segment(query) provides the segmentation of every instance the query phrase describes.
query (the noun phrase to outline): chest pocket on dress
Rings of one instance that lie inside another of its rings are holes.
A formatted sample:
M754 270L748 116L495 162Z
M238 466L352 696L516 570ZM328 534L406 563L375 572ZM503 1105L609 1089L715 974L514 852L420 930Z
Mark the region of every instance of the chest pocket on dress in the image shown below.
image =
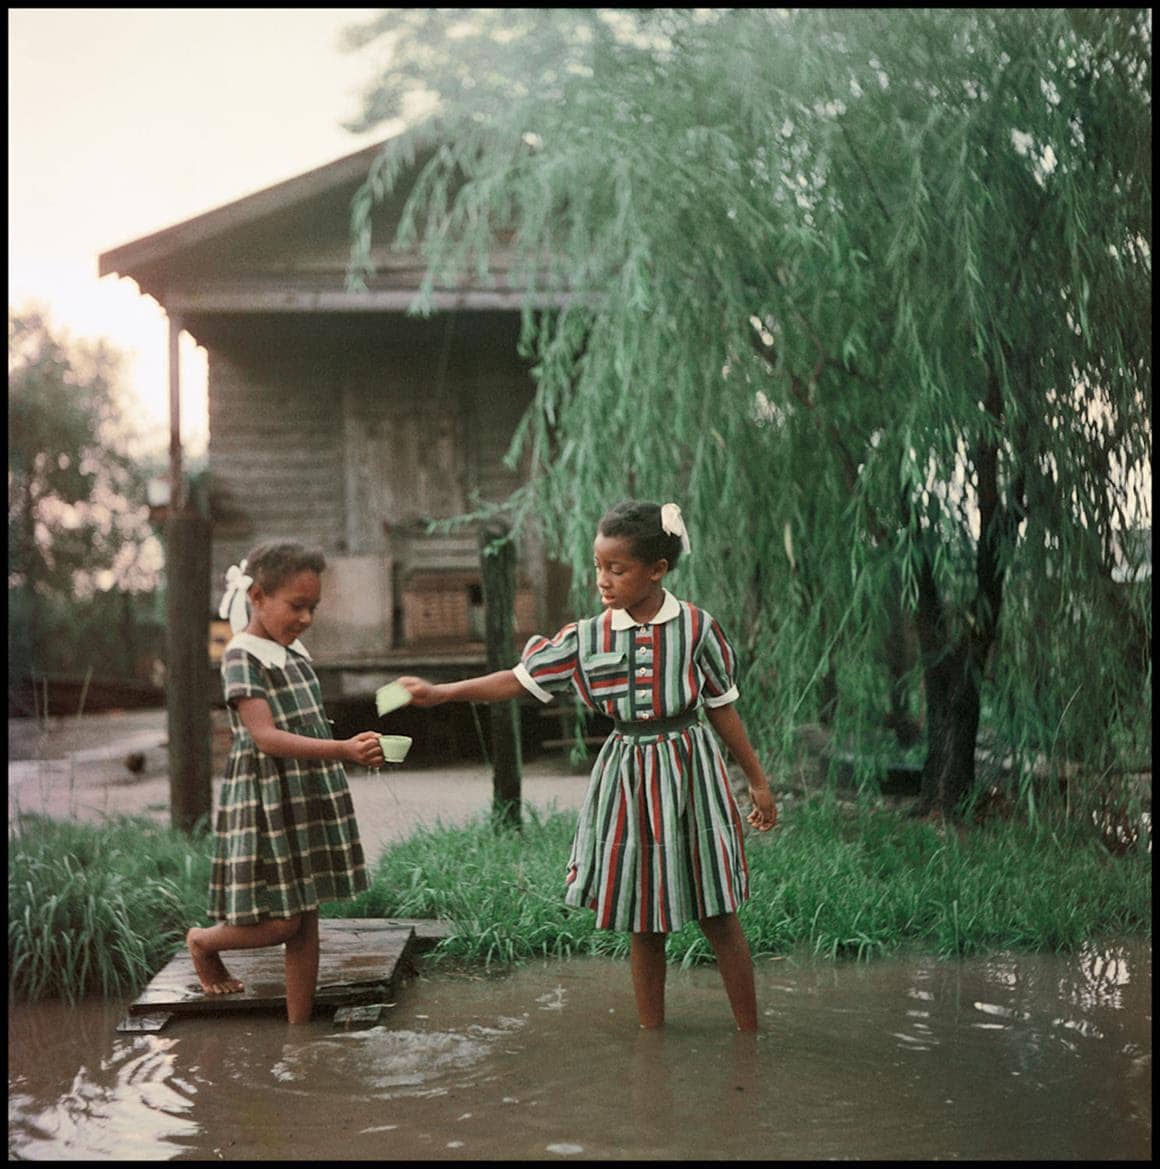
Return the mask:
M581 654L581 668L593 697L600 699L613 699L626 694L628 685L628 672L627 653L623 651Z

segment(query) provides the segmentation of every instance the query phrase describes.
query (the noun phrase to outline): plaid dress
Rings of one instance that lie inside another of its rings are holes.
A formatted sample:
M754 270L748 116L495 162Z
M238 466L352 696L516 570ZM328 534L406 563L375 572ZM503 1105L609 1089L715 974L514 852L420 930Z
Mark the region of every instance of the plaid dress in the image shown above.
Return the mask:
M598 929L669 933L694 920L735 911L749 893L741 817L729 785L724 759L711 728L690 718L691 725L644 734L629 727L611 732L594 763L567 869L565 904L595 909ZM706 612L667 593L653 622L639 626L621 609L566 626L551 638L531 637L515 670L525 688L545 702L570 685L588 707L623 723L668 719L736 701L735 652L717 622Z
M287 918L317 908L320 902L352 898L369 885L345 770L340 762L273 757L259 750L237 714L235 702L244 697L266 698L278 729L325 740L333 737L322 706L320 685L305 650L298 641L288 648L249 634L237 634L226 647L221 668L233 739L216 815L215 846L209 889L209 914L214 919L244 926L269 918Z

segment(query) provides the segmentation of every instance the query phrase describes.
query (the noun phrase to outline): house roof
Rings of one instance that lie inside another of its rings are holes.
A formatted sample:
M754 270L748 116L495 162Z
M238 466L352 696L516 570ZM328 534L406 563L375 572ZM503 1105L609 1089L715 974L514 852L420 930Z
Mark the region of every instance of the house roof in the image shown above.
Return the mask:
M396 191L377 210L376 243L372 259L377 273L360 291L347 288L352 197L369 175L372 163L388 143L398 143L419 168L438 142L439 125L430 123L373 144L314 169L187 220L106 251L99 256L99 274L130 277L170 313L186 320L239 313L404 312L412 307L427 270L419 255L390 249L391 217L400 215L406 191ZM518 310L527 293L508 273L507 257L500 250L493 254L490 275L466 275L459 284L438 288L431 297L433 308ZM563 297L549 294L540 300L557 304Z
M365 179L371 164L386 142L380 141L331 162L169 227L139 238L99 255L99 276L114 274L133 277L139 269L151 267L185 250L299 204Z

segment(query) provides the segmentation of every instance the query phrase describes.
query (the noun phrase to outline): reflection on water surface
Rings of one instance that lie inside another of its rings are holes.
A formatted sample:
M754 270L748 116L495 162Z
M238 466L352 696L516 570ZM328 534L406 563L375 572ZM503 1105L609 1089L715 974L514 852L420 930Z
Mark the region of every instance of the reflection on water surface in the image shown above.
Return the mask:
M9 1154L18 1159L957 1159L1111 1159L1151 1157L1151 950L1142 943L1071 955L1004 956L952 964L924 961L819 966L783 961L757 964L764 1030L756 1037L736 1035L715 968L670 969L666 1031L645 1034L636 1025L627 963L589 959L541 962L498 976L432 972L405 987L385 1026L344 1033L322 1018L296 1029L271 1015L178 1020L156 1035L115 1033L125 1004L9 1006Z

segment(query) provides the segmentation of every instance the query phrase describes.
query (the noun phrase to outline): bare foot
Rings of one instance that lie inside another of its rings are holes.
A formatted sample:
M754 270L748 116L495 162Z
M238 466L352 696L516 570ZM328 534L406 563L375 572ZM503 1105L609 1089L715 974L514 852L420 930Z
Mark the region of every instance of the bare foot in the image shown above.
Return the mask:
M203 991L209 995L217 995L237 993L244 991L244 983L230 975L218 953L206 950L193 938L197 930L195 926L188 931L186 940L195 971Z

